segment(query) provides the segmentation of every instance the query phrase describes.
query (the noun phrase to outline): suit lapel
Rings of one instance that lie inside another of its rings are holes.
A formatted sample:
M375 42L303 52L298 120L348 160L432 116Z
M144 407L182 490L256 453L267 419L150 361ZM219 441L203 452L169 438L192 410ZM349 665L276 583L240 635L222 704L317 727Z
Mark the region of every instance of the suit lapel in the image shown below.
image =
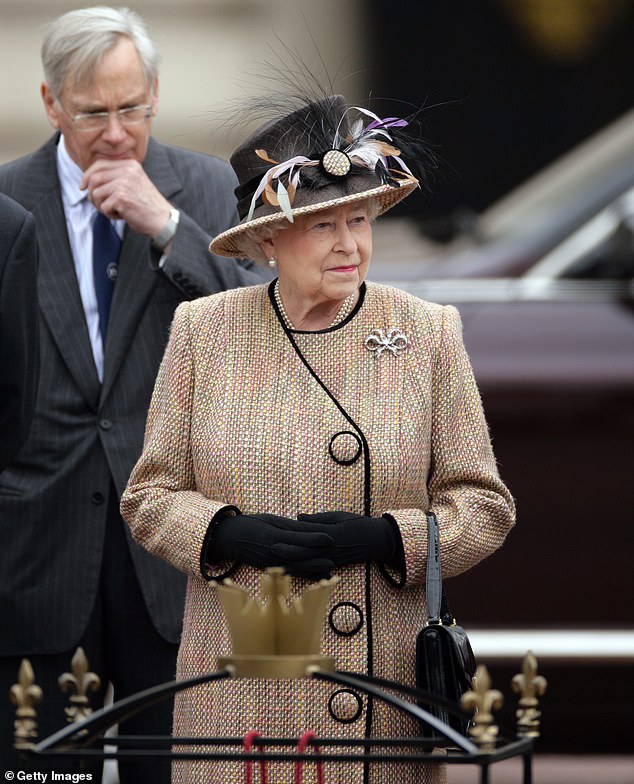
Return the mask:
M76 383L91 406L96 407L99 395L100 386L94 361L66 228L66 222L60 195L55 157L56 140L54 139L34 155L29 182L24 183L25 191L30 191L32 204L30 208L36 217L40 255L38 279L38 295L42 314L61 355Z
M124 237L119 264L119 272L112 302L105 349L104 366L104 378L101 398L102 402L111 391L122 363L129 350L130 345L156 284L158 273L152 264L151 238L136 233L128 228ZM151 139L144 164L145 171L161 193L169 200L182 190L182 184L168 157L164 147Z

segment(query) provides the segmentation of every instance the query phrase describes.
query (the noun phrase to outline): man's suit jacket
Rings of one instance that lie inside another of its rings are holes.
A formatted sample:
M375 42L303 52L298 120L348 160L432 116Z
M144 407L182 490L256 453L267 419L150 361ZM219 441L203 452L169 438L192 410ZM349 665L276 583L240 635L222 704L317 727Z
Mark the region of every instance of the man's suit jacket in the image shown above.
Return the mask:
M175 307L183 300L224 289L261 282L262 276L233 260L213 256L207 251L211 236L231 226L237 219L233 194L235 175L227 163L201 154L166 146L151 140L143 167L163 195L181 211L179 228L164 266L158 270L159 253L151 248L150 238L125 229L105 348L103 384L98 381L67 233L56 165L56 136L35 153L0 167L0 187L33 213L37 226L40 257L38 282L41 356L40 381L36 411L30 435L18 458L0 477L0 656L61 652L74 646L83 632L95 599L101 563L109 488L113 482L120 496L142 448L147 410ZM147 608L160 635L174 643L180 638L185 577L134 544L125 529Z
M37 246L35 224L32 215L16 202L0 192L0 453L0 472L12 460L26 439L33 415L38 374L37 283Z

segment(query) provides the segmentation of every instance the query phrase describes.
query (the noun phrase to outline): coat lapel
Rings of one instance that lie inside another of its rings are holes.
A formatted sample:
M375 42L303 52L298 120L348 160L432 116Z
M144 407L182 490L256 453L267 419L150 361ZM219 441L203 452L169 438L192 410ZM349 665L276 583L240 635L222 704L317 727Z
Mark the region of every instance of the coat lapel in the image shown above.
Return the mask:
M112 301L104 359L104 378L101 399L102 403L111 390L149 300L156 285L158 273L152 263L151 238L136 233L128 228L124 237L119 264L119 273ZM145 171L161 193L169 200L182 190L182 184L168 157L164 147L151 139L144 164Z
M94 361L84 312L66 228L66 222L59 187L55 157L56 139L54 139L34 154L29 176L25 177L24 188L29 194L30 208L36 217L40 255L38 279L38 294L42 315L50 330L53 340L70 372L85 398L95 408L98 401L100 386Z

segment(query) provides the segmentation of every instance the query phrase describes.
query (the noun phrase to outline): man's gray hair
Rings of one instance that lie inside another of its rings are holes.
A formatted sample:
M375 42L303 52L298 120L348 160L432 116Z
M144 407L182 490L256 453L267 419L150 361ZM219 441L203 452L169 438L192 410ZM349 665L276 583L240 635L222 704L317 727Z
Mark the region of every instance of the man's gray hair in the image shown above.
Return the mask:
M127 8L114 8L98 6L70 11L60 16L49 25L41 47L41 56L45 80L56 98L60 96L70 76L77 85L85 86L89 85L104 55L114 47L122 36L129 38L137 49L148 88L152 85L158 74L160 56L143 19L136 13Z

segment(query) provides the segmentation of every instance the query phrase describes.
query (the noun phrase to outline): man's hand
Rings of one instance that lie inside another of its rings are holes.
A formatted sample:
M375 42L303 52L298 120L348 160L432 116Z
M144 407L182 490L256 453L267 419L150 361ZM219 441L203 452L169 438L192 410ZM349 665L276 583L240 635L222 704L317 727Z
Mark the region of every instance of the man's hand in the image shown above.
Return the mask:
M131 159L116 160L98 159L85 172L81 187L88 190L88 196L97 209L111 219L124 219L133 230L154 238L169 220L171 205L157 189L138 161Z

